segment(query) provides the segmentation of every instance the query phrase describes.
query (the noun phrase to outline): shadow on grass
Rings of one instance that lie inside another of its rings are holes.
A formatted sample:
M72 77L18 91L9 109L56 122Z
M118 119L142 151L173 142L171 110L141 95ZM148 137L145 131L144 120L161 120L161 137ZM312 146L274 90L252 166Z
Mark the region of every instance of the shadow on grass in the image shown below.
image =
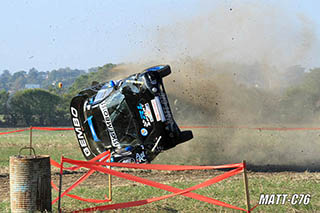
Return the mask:
M263 165L253 165L249 164L248 163L247 168L249 171L258 172L307 172L305 171L312 172L320 172L320 165L310 165L306 166L290 165L275 165L271 164Z

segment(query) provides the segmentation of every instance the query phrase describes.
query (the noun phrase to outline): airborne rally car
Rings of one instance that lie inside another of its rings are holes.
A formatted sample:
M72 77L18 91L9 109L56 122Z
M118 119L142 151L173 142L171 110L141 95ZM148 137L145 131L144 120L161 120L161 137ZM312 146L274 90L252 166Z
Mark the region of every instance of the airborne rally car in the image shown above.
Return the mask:
M169 65L161 66L163 65L149 68L140 73L134 74L124 79L116 81L110 81L102 83L94 82L92 86L80 92L77 96L72 99L70 110L74 129L81 149L86 159L88 160L107 150L111 150L112 156L111 161L117 162L136 163L150 163L162 150L167 150L193 138L192 131L181 131L174 120L163 84L162 78L170 74L171 70Z

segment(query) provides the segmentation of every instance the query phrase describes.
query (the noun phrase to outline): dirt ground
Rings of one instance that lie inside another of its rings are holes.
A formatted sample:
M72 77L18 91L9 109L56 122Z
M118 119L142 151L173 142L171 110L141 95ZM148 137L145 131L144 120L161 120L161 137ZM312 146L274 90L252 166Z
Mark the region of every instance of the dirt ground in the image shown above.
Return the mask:
M152 180L163 183L167 183L174 182L179 180L181 181L185 180L189 181L196 180L206 180L223 172L216 171L181 171L177 172L169 171L148 171L118 170L120 171L132 174L133 175ZM0 174L0 201L7 200L10 196L10 188L9 174L5 173ZM107 187L108 175L96 172L90 176L83 184L88 185L101 185L101 187ZM66 188L70 186L83 175L85 174L85 170L80 172L67 173L63 175L63 188ZM137 185L137 183L127 180L121 178L113 177L112 182L113 186L133 185ZM58 186L60 176L57 172L53 172L51 176L52 181Z
M206 180L224 172L219 171L148 171L118 170L120 171L144 178L167 184L171 182L180 181L192 181L196 180L200 181L202 180ZM108 175L96 172L81 184L90 185L101 185L101 187L107 187ZM0 201L9 199L10 195L10 191L9 189L10 185L9 178L9 174L0 174ZM67 173L63 175L63 188L66 188L70 186L86 172L84 171L79 172ZM137 183L127 180L121 178L113 177L112 182L113 186L137 185ZM53 172L51 176L52 181L58 186L60 176L57 172ZM242 176L238 175L232 178L242 178Z
M173 182L182 181L203 181L223 173L223 171L210 170L202 171L153 171L145 170L147 171L139 170L118 170L120 171L144 178L152 180L166 184ZM261 177L266 177L271 178L274 176L281 176L290 177L290 180L304 180L309 181L311 180L320 181L320 172L252 172L248 171L249 185L250 183L250 178L255 179ZM10 192L9 187L10 184L9 179L9 174L5 173L0 174L0 202L4 200L8 200L10 196ZM101 185L101 187L107 187L108 175L96 172L81 184L90 185ZM87 171L81 171L77 172L69 173L63 175L63 189L69 186L72 184L83 175ZM115 177L112 178L112 183L114 187L118 186L129 185L137 185L137 183L123 179ZM56 172L51 174L51 178L56 185L58 185L60 175ZM242 175L238 174L238 175L231 177L233 180L242 179Z

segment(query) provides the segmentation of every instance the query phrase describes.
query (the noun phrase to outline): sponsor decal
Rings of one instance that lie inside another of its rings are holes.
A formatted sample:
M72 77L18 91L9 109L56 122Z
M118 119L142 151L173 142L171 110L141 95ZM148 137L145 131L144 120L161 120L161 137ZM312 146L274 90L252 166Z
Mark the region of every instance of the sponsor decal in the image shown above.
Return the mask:
M120 144L118 140L117 136L112 123L110 117L107 107L107 105L105 101L99 105L101 111L104 118L105 123L107 127L107 131L108 130L111 142L111 143L114 147L121 148Z
M142 128L140 131L142 136L147 136L148 134L148 132L146 128Z
M139 154L140 153L136 153L136 160L138 163L142 163L147 161L146 158L144 151L143 151Z
M154 121L151 111L149 103L146 103L145 106L145 108L144 108L146 116L149 118L150 122L154 122Z
M166 120L163 110L159 96L156 96L155 98L156 104L158 108L160 115L162 123L163 122L167 121Z
M83 152L87 157L91 155L91 152L88 147L86 140L85 140L83 132L81 127L79 118L78 117L78 111L73 107L71 107L71 111L72 119L73 124L77 139L81 148Z
M148 103L144 104L140 104L142 103L138 104L137 108L139 112L140 117L142 120L143 125L144 127L148 127L151 126L151 122L153 122L154 121L153 116L152 116L150 107Z
M136 161L134 158L130 157L126 157L122 159L118 162L123 163L135 163Z
M156 120L156 121L160 121L161 119L159 110L156 102L154 98L153 100L151 100L152 107L155 114Z

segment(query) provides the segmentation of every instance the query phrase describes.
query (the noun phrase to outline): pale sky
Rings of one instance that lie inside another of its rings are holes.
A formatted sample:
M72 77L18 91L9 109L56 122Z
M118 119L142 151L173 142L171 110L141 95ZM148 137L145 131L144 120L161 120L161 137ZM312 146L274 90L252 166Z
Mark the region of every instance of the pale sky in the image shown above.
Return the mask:
M0 71L7 69L13 72L24 70L28 70L33 67L42 71L46 71L66 67L84 69L103 65L107 63L120 63L129 61L133 62L139 58L140 51L147 57L146 52L157 49L159 36L157 34L159 30L176 23L184 23L216 9L228 11L236 11L239 1L225 0L210 0L206 1L194 0L120 0L116 1L104 0L70 0L66 1L48 0L0 0ZM320 40L320 1L296 0L277 1L273 0L266 0L261 2L279 10L291 17L293 23L301 14L311 22L315 32L315 39ZM314 66L320 66L320 62L315 55L309 65ZM242 1L242 8L255 2L256 1ZM175 42L168 39L169 44ZM171 29L170 33L174 34L174 30Z

